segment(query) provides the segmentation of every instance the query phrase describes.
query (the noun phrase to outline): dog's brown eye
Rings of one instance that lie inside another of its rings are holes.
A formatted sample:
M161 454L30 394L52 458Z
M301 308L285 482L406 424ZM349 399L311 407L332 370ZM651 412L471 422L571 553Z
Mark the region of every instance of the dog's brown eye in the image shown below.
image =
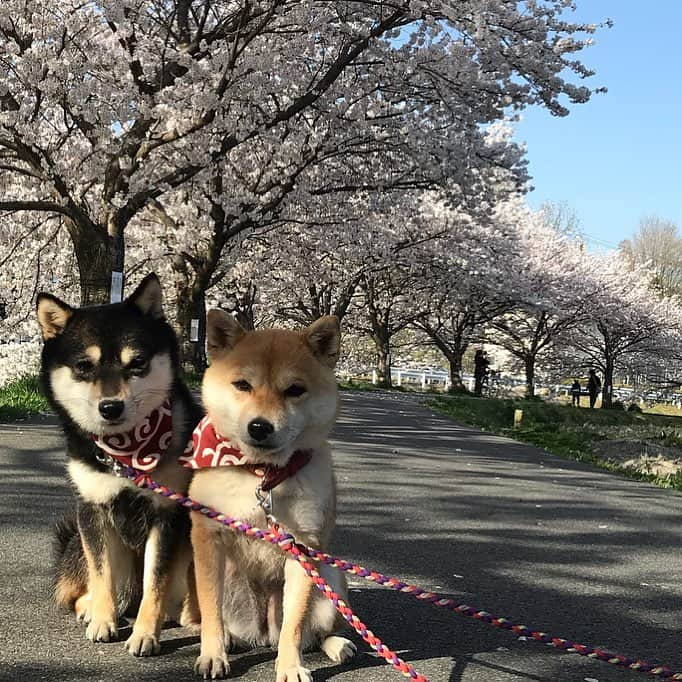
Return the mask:
M76 362L74 366L76 371L80 374L88 374L94 370L94 364L91 360L83 359Z
M245 392L249 392L253 389L250 383L244 380L241 380L233 382L233 386L239 391Z
M287 397L298 397L306 393L306 388L299 384L294 384L285 389L284 394Z

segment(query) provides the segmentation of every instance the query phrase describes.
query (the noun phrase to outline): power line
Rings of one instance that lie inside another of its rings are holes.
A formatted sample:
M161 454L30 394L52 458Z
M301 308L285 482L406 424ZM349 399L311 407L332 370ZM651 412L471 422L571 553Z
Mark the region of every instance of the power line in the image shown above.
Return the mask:
M585 241L609 248L618 248L620 244L618 244L601 239L588 234L582 234L581 236Z

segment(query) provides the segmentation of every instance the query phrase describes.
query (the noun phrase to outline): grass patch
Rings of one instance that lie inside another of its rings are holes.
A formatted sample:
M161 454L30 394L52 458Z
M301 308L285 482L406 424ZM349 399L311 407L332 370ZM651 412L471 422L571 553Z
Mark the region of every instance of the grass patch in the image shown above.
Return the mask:
M395 390L395 387L388 389L382 388L374 384L370 381L349 379L338 382L338 387L343 390L372 392L376 391Z
M682 472L673 475L663 476L637 471L598 457L592 453L592 446L596 441L609 438L652 439L671 445L682 445L682 419L676 416L584 408L576 408L566 405L536 401L508 399L504 400L454 396L438 396L428 402L430 407L456 420L496 434L510 437L536 446L560 456L591 464L606 470L664 487L682 490ZM512 428L515 409L523 409L523 419L520 428Z
M0 388L0 421L10 421L25 418L38 413L49 411L49 407L46 399L42 393L37 376L26 376L11 382Z
M644 412L648 414L655 414L660 415L682 417L682 409L679 408L671 404L658 403L648 408L644 408Z

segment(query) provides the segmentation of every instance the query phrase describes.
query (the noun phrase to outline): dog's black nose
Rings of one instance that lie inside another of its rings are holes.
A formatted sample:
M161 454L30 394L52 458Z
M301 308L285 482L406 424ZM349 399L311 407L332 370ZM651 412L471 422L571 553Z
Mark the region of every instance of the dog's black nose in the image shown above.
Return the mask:
M250 436L257 441L263 441L274 432L274 426L267 420L261 418L257 418L250 421L247 428Z
M107 420L115 420L120 418L124 411L125 405L122 400L102 400L99 404L98 408L102 417Z

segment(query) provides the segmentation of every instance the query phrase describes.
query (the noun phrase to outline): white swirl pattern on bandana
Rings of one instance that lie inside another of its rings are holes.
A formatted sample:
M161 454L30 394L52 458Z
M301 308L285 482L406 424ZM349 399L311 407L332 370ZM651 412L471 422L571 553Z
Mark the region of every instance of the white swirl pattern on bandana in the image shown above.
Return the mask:
M179 458L180 462L187 468L197 469L209 467L230 466L238 466L246 464L247 460L236 446L218 434L207 415L198 424L193 433L193 452Z
M96 444L106 453L116 460L126 465L134 467L142 471L151 471L156 467L164 452L169 446L173 436L172 425L172 415L170 403L167 401L151 413L129 433L101 437L97 436L93 437ZM185 452L189 450L190 442Z

